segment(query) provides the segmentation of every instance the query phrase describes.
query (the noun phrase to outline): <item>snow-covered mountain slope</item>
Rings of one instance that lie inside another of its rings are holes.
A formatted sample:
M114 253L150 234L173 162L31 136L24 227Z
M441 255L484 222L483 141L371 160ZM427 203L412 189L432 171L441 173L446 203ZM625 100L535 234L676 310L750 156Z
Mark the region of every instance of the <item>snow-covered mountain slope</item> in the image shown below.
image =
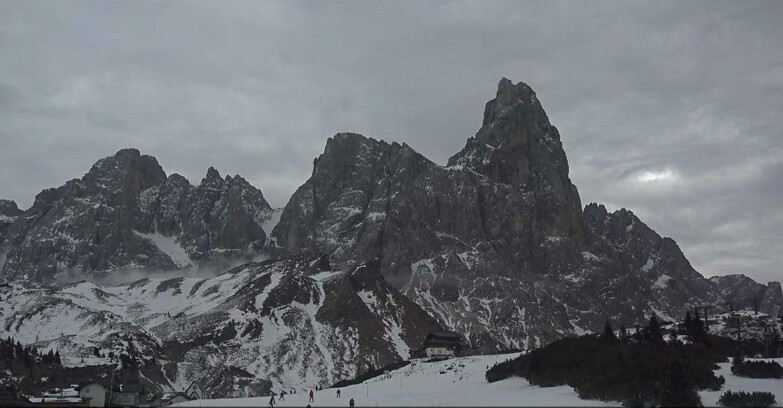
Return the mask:
M75 179L58 188L45 190L38 195L32 207L16 217L10 228L0 222L0 253L8 253L0 264L0 276L10 281L51 284L58 280L71 280L94 276L120 275L127 269L169 270L207 261L219 264L245 262L262 251L266 241L264 226L277 216L259 191L240 176L222 178L216 169L210 167L206 176L198 186L193 186L183 177L177 174L167 176L154 157L140 154L137 149L124 149L111 156L100 160L80 179Z
M256 394L271 386L297 387L323 385L354 376L357 371L408 357L410 348L419 346L428 332L442 329L432 318L382 279L377 263L363 264L349 271L332 271L324 256L300 256L286 260L247 264L212 278L187 277L170 279L151 278L116 287L102 287L90 282L80 282L57 289L31 289L15 284L2 286L0 308L1 336L11 336L26 344L59 349L67 364L101 364L109 361L92 356L95 346L104 354L130 353L146 361L154 361L150 369L164 370L171 388L196 380L209 384L214 372L233 367L243 370L254 378L256 386L237 389L234 383L210 390L214 395Z
M286 395L284 400L277 399L277 407L325 406L348 406L348 401L353 398L357 407L380 406L587 406L616 406L620 404L608 404L601 401L581 400L573 389L567 386L543 388L529 385L521 378L513 378L490 384L484 378L486 368L519 354L504 354L456 358L438 362L427 362L416 360L406 367L390 372L388 376L381 376L356 385L341 388L341 398L337 398L336 389L330 388L315 393L313 402L309 403L309 389L297 388L297 393ZM268 406L269 396L257 398L195 400L175 405L181 407L238 406Z

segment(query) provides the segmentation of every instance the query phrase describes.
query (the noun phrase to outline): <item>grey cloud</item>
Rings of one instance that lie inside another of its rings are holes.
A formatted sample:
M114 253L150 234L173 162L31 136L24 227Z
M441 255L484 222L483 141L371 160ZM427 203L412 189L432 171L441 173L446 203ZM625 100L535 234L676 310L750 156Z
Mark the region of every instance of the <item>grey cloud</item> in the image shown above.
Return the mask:
M783 3L755 1L691 2L349 2L2 2L0 11L0 195L28 206L37 192L83 174L95 160L129 145L156 156L168 173L178 172L197 183L211 164L225 174L241 174L261 189L273 205L281 206L310 173L313 158L322 151L326 138L340 131L353 131L384 140L406 142L440 164L462 147L481 125L483 107L502 75L532 85L553 122L560 130L574 179L584 202L596 201L631 209L659 233L675 238L698 270L707 275L741 272L763 281L781 278L783 214L783 41ZM640 181L642 175L669 174L670 178Z

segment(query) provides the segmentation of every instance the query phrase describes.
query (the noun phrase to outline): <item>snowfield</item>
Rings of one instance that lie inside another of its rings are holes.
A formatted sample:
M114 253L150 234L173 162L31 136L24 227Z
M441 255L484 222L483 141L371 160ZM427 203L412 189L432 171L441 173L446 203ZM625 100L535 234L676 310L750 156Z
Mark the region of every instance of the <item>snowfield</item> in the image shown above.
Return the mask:
M341 399L336 398L336 389L326 389L315 393L313 407L324 406L348 406L349 399L354 398L357 407L368 406L602 406L620 406L620 402L609 402L580 399L571 387L563 386L544 388L528 384L524 378L511 378L491 384L483 377L488 366L520 355L513 354L465 357L431 363L416 359L409 365L391 373L385 378L377 377L360 384L341 388ZM720 363L716 375L723 375L727 382L720 391L703 391L699 393L705 407L719 406L717 401L725 391L766 391L774 393L778 405L783 401L783 379L752 379L733 376L730 371L730 363ZM198 407L245 406L262 407L269 406L269 396L265 397L204 400L195 400L173 405L177 407ZM308 390L298 389L297 394L287 395L283 401L276 397L277 407L305 407L308 403ZM772 359L783 364L783 358Z
M714 373L718 376L723 376L726 380L726 382L720 391L704 391L699 393L702 399L702 402L705 407L711 407L718 406L718 401L721 395L726 391L730 390L735 392L740 391L752 392L755 391L765 391L770 392L775 395L776 406L783 406L783 379L754 379L734 376L730 370L731 362L719 363L720 369ZM750 358L745 360L772 361L776 361L783 366L783 358L767 359L752 359Z
M575 406L616 406L620 404L589 400L581 400L570 386L544 388L529 385L523 378L513 378L489 384L483 376L489 366L520 355L515 353L509 354L465 357L430 363L415 359L410 365L389 373L388 377L380 376L360 384L341 388L341 399L336 398L336 389L326 389L315 393L313 407L324 406L348 406L349 399L354 398L357 407L368 406ZM264 407L269 405L269 396L265 397L204 400L195 400L173 405L178 407L243 406ZM308 390L298 389L296 394L286 396L282 402L276 397L277 407L305 407L308 403Z

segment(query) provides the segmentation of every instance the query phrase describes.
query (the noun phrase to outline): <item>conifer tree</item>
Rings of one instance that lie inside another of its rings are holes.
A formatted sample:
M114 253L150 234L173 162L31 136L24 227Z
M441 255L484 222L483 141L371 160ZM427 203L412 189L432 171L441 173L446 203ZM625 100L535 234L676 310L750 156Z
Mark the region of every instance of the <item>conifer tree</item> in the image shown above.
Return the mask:
M649 322L645 330L645 339L650 342L655 343L659 343L663 342L663 336L660 324L655 314L652 314Z
M601 337L604 340L615 340L617 339L611 325L609 321L607 320L604 327L603 333Z
M698 407L702 406L701 399L698 394L692 379L688 376L679 360L675 358L670 363L659 402L661 407Z

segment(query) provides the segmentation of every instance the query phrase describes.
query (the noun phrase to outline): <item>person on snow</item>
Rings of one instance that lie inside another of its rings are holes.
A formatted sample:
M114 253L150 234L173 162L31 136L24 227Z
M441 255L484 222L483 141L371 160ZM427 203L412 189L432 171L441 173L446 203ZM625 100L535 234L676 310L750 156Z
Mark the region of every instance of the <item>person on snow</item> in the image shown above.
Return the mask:
M352 397L349 402L349 406L350 408L354 408L355 405L354 400Z
M340 389L337 389L336 393L338 400L341 396L341 392Z
M275 405L275 398L274 393L270 396L269 405L269 406L273 408Z
M286 391L284 390L282 390L280 394L280 398L279 399L280 401L284 401L284 398L286 394Z
M310 390L309 397L309 401L307 401L312 403L314 400L314 394L313 390Z

